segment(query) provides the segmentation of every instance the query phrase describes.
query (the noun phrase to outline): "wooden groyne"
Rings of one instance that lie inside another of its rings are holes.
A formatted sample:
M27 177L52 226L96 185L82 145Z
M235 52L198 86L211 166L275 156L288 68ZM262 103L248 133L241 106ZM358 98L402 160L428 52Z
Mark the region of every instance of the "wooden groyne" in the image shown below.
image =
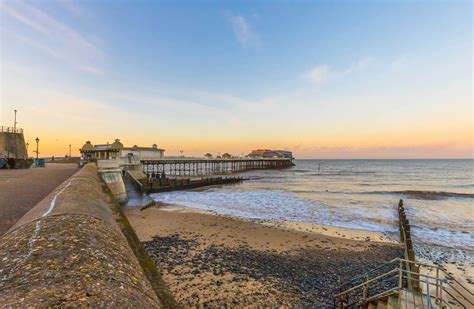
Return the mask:
M207 175L238 172L249 170L286 168L294 166L292 159L282 158L270 158L260 159L242 158L220 159L197 159L182 158L178 159L140 160L143 165L143 172L148 175L185 176L190 176Z
M89 164L62 184L38 204L5 234L0 239L0 307L44 308L57 307L157 308L174 306L174 300L167 291L158 273L144 251L115 199L99 176L95 164Z
M406 270L414 274L410 276L409 284L413 289L418 290L419 288L418 273L419 275L419 267L415 264L416 260L415 252L413 246L411 235L410 224L405 212L404 204L401 198L398 205L399 224L400 236L400 240L404 247L404 251L405 259L411 262L406 264Z

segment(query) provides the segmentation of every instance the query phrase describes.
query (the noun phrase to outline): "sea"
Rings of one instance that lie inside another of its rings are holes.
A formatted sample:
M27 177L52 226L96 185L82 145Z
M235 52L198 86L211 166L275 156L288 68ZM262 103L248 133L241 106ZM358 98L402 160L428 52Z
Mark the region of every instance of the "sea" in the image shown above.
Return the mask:
M155 201L207 210L223 214L248 218L295 221L379 232L394 238L398 238L398 223L397 206L402 198L410 222L413 240L418 255L437 262L453 262L466 261L474 266L474 160L294 160L295 166L290 168L271 170L256 170L238 173L249 180L233 185L214 186L203 190L179 191L151 195Z

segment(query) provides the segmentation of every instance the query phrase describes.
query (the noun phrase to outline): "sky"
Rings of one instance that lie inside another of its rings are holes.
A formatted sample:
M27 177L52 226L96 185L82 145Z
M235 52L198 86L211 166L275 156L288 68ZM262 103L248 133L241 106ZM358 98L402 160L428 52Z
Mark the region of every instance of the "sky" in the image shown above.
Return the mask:
M54 0L36 1L0 0L1 53L0 58L1 82L0 125L13 126L14 108L18 110L17 125L25 130L25 138L31 144L39 136L41 156L65 155L71 143L74 156L87 139L96 144L111 142L118 137L126 145L150 146L155 143L166 150L165 155L176 155L201 156L208 152L241 155L257 148L285 149L293 151L296 158L473 158L473 26L471 1L149 1L100 0L96 1Z

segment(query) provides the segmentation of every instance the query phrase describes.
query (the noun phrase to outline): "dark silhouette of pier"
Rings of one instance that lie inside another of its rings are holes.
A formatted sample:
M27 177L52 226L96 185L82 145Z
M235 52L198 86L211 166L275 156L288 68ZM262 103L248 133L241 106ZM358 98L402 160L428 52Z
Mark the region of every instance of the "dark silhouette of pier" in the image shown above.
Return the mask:
M199 176L217 174L222 174L238 172L249 170L286 168L294 165L291 159L285 158L242 158L220 159L202 159L181 158L177 159L167 159L145 160L141 160L143 167L143 173L157 177L164 176L162 177L173 176Z

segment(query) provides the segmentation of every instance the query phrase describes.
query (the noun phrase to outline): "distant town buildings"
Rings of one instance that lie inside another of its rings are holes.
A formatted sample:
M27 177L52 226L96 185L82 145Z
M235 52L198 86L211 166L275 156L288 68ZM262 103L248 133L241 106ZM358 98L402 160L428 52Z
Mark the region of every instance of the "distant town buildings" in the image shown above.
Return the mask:
M292 152L283 150L279 150L261 149L256 149L258 150L253 150L249 155L248 153L248 157L253 158L282 158L293 159Z
M83 157L91 159L106 160L120 160L132 157L136 160L145 159L161 159L164 155L164 149L159 149L155 143L150 147L143 147L135 145L131 147L126 147L121 143L119 139L115 139L114 143L110 144L98 144L94 145L88 140L79 151Z

